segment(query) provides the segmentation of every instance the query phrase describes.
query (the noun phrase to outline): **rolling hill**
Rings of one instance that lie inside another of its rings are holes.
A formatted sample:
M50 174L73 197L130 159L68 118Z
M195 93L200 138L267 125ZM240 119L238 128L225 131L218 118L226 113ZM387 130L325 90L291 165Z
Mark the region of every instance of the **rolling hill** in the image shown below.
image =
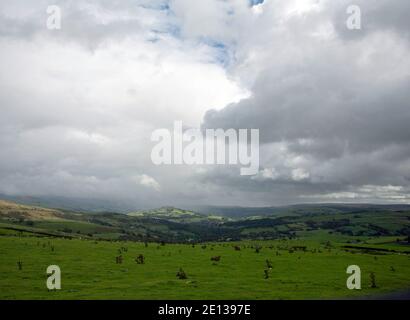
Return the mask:
M18 204L8 201L0 201L0 229L10 229L37 234L44 234L63 237L77 237L110 240L185 242L221 241L251 239L270 239L293 238L320 233L334 236L362 238L383 236L394 237L408 237L410 233L410 210L402 206L342 206L338 205L308 206L296 206L268 215L255 215L258 213L249 208L249 216L234 219L213 215L207 215L188 210L169 207L164 207L157 209L133 212L126 214L111 212L82 212L52 209Z
M29 206L15 203L8 201L0 200L0 219L21 220L34 220L32 221L41 220L59 220L63 219L64 215L61 211L45 208L33 206Z

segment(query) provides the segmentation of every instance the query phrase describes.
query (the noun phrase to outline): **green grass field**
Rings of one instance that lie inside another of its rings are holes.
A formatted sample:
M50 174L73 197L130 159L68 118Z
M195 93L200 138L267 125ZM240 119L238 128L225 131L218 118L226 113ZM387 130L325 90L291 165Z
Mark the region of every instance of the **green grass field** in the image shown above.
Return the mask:
M360 250L345 251L343 238L333 237L331 247L323 241L320 233L296 240L243 241L232 243L215 243L188 245L149 243L147 248L144 243L132 242L117 242L38 237L7 231L0 236L0 299L322 299L380 295L410 288L410 255L403 252L409 247L395 245L390 238L376 238L368 242L368 246L396 251L389 252L366 253ZM62 290L49 292L46 286L46 268L50 265L59 265L62 273ZM347 265L360 265L362 273L362 290L351 291L346 288ZM267 258L271 261L272 267L268 279L264 279ZM177 279L176 274L181 267L189 277L184 280ZM370 288L370 271L376 275L377 288ZM296 245L308 246L306 252L289 250ZM145 258L145 264L136 264L135 259L141 253ZM122 254L123 264L116 264L115 257ZM221 260L214 263L209 259L214 256L221 256ZM22 270L18 270L17 261L23 262ZM241 246L241 251L234 250L235 245ZM254 249L258 246L262 247L259 253Z
M129 214L73 212L22 205L0 200L0 299L338 299L381 296L410 289L410 211L402 208L359 208L347 209L343 207L313 210L310 206L287 215L235 218L213 217L170 207ZM62 273L62 290L50 292L46 287L46 268L51 265L58 265ZM346 288L346 270L349 265L357 265L361 268L362 289L353 291ZM187 275L187 279L178 279L177 274L181 267ZM138 255L144 255L145 263L140 265L135 260ZM370 274L375 274L376 288L371 288ZM116 257L122 255L122 263L116 263ZM220 255L220 261L210 261Z

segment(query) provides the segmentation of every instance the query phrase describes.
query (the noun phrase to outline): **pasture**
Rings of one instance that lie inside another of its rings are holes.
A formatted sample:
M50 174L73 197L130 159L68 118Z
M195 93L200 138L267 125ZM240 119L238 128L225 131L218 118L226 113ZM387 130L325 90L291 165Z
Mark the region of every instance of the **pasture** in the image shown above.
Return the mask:
M215 242L199 244L168 244L122 241L99 241L87 239L69 239L49 237L34 237L28 234L8 230L0 235L0 299L277 299L333 299L364 296L373 296L410 288L410 256L406 250L408 246L397 245L389 238L371 238L357 249L347 248L343 238L335 238L330 241L321 239L320 233L314 236L289 240L274 240L227 242ZM50 292L46 287L46 268L50 265L59 265L62 275L62 290ZM359 265L362 273L362 290L347 290L346 285L346 268L350 265ZM370 288L370 272L375 274L377 288ZM180 279L176 276L181 268L186 273L187 279ZM364 246L377 247L375 251L363 250ZM136 258L142 254L144 263L137 263ZM215 256L221 256L220 261L210 261ZM19 271L18 262L23 266ZM121 255L121 264L117 259Z

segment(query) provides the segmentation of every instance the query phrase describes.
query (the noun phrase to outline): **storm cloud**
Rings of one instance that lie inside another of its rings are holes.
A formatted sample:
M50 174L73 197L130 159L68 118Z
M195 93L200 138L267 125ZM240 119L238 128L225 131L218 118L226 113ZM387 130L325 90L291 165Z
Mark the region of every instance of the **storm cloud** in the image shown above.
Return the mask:
M137 207L153 207L163 205L271 205L307 202L410 202L410 72L409 3L405 0L356 1L362 12L362 29L350 31L346 26L348 1L278 0L251 2L247 0L218 1L163 0L151 1L53 1L62 8L62 30L48 30L46 26L48 1L26 1L0 2L0 193L12 195L68 196L131 202ZM261 146L260 151L261 168L258 174L250 177L240 176L237 168L226 166L154 166L150 158L152 132L159 128L170 128L174 121L182 121L187 127L260 129Z

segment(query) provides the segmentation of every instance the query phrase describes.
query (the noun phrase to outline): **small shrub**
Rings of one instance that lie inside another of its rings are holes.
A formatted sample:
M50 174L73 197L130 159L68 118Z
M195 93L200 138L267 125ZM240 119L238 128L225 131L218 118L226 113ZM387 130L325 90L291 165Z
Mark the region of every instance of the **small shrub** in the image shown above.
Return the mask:
M176 275L178 277L176 278L183 280L183 279L187 279L188 278L185 272L181 267Z
M377 288L376 281L376 277L374 272L371 272L370 275L370 288Z
M145 258L143 254L139 254L135 260L137 263L138 264L144 264L145 262Z

